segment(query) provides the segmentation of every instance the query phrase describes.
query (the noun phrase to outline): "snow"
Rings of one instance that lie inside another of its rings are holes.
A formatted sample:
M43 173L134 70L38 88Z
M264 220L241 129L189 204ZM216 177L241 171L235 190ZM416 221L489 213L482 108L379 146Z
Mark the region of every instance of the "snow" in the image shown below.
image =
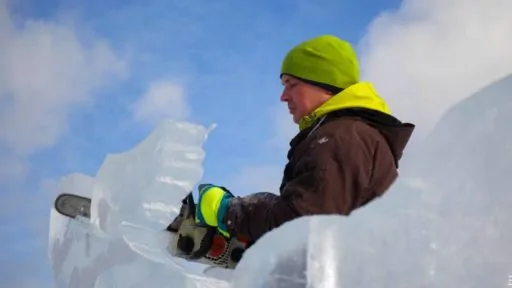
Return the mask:
M510 156L509 122L510 108L505 96L512 86L512 76L499 83L452 110L423 145L408 151L401 167L402 178L382 198L353 213L350 217L330 216L305 217L287 223L265 235L249 250L234 271L217 268L204 271L205 266L170 258L164 251L168 235L160 232L176 214L182 198L201 179L204 154L202 147L211 129L183 122L164 122L138 146L128 152L109 156L95 177L75 174L63 178L57 192L71 192L93 197L93 215L91 221L65 219L52 210L50 236L50 256L57 288L106 287L222 287L228 288L299 287L507 287L512 268L510 221L510 201L512 196L509 192ZM472 128L491 121L495 121L493 131Z

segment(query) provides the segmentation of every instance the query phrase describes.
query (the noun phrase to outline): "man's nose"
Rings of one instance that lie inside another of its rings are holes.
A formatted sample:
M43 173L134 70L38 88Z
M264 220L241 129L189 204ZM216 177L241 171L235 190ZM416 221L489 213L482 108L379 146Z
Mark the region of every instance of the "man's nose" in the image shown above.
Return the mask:
M281 95L280 100L283 102L287 102L289 99L288 93L286 93L286 89L285 91L284 89Z

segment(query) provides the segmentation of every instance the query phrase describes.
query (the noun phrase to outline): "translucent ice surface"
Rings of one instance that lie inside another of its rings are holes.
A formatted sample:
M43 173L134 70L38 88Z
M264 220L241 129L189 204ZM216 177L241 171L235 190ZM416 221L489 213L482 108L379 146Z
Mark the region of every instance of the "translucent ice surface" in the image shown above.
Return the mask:
M128 152L108 156L98 171L92 195L91 220L99 229L109 235L122 237L134 251L138 252L154 261L173 265L176 261L168 261L167 253L162 251L171 240L169 234L162 231L172 220L177 214L181 205L181 201L193 188L201 178L203 174L202 165L205 153L202 147L207 137L209 130L202 126L184 122L167 121L160 124L144 141Z
M160 229L169 223L169 219L178 212L183 198L203 176L202 163L206 154L202 148L208 132L204 127L183 122L175 122L167 121L158 126L144 141L128 152L107 156L97 175L92 196L91 219L100 229L110 235L121 235L119 229L125 222L146 227L150 229Z
M169 259L165 249L170 239L168 234L161 232L177 214L182 199L195 186L202 176L202 165L205 155L202 147L210 130L202 126L182 122L166 121L161 124L143 141L133 149L124 153L108 156L95 177L78 174L69 175L61 179L57 193L73 193L92 198L91 219L82 219L72 220L62 216L52 209L49 236L49 255L53 268L56 287L76 288L85 287L226 287L226 282L193 274L195 265L186 263L187 270Z

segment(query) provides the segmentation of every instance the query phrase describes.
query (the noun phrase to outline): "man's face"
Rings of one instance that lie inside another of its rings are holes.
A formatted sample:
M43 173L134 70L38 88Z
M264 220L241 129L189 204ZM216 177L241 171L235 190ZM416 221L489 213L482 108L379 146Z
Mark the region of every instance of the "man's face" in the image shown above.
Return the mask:
M298 124L301 118L310 114L330 97L331 95L319 87L311 85L289 75L283 75L281 80L284 87L280 100L286 102L290 113L293 115L293 121Z

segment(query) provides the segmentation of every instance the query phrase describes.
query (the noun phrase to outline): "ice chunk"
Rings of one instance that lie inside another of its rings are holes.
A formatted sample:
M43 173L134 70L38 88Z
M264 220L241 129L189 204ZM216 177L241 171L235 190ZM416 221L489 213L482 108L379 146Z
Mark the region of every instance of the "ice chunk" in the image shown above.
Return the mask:
M80 287L93 287L96 278L106 269L113 266L125 263L133 259L134 254L124 242L122 239L112 239L101 237L95 233L95 231L90 223L82 221L72 220L59 214L52 207L50 219L49 244L49 257L53 269L55 284L57 288ZM94 184L94 178L80 174L73 174L62 178L59 184L56 195L62 193L75 193L82 196L90 197Z
M80 195L80 196L91 197L92 190L94 183L94 178L81 174L73 174L62 178L58 186L56 191L55 196L59 194L69 192L69 190L73 190L73 193ZM49 243L50 247L54 247L55 243L64 241L65 231L66 226L69 222L68 218L60 216L54 209L51 209L50 217L49 234ZM59 258L51 248L49 254L50 261L56 256Z
M103 273L98 277L95 284L94 288L109 288L113 287L134 288L150 288L154 287L163 288L172 288L176 287L189 288L226 288L230 287L228 283L211 278L202 277L198 275L179 273L169 269L164 265L149 260L143 257L138 256L135 260L127 264L114 266Z
M287 223L267 234L248 250L233 275L233 287L261 288L266 287L308 288L321 287L410 287L410 283L424 283L423 267L422 263L415 263L417 255L427 255L425 250L418 251L414 245L409 245L408 240L400 241L400 237L410 236L416 232L394 226L383 227L366 213L353 213L350 218L330 215L304 217ZM407 255L415 255L412 260ZM417 239L417 243L422 243Z
M205 155L202 145L206 139L209 130L202 126L184 122L165 121L160 124L144 141L128 152L107 156L96 177L92 200L91 219L100 229L111 235L120 235L119 227L125 222L151 229L160 229L168 224L173 215L177 213L181 205L181 201L200 179L203 173L202 165Z
M344 287L343 274L346 264L344 254L343 232L344 220L341 216L315 216L302 218L286 223L280 227L268 233L247 251L234 273L232 281L233 287L290 287Z
M177 214L183 198L197 183L202 176L202 162L205 156L202 146L213 126L209 128L184 122L164 121L146 139L129 152L113 155L109 155L94 178L79 173L62 178L57 193L73 193L92 198L91 219L72 220L60 215L52 208L49 236L49 255L53 268L56 288L104 287L227 287L227 282L194 274L194 264L188 264L189 269L185 271L168 258L165 248L170 241L169 234L161 232Z
M396 186L386 199L370 204L346 217L338 216L310 216L291 221L268 233L246 252L242 260L233 274L233 287L261 288L266 287L310 288L317 287L341 287L345 288L372 287L505 287L512 264L508 247L511 239L507 222L511 218L506 215L494 215L491 222L479 215L457 213L455 203L450 209L455 212L439 218L440 206L424 206L423 202L413 200L401 202L407 194L416 193L411 186L401 186L399 191ZM463 207L477 211L476 204Z
M205 154L202 147L212 126L208 129L202 126L184 122L164 121L144 141L128 152L108 156L101 167L97 175L93 192L91 212L91 221L107 234L123 237L133 250L138 252L154 261L175 265L176 261L169 261L169 255L165 251L166 244L171 241L170 234L162 232L177 214L181 205L181 200L190 192L203 175L202 164Z

